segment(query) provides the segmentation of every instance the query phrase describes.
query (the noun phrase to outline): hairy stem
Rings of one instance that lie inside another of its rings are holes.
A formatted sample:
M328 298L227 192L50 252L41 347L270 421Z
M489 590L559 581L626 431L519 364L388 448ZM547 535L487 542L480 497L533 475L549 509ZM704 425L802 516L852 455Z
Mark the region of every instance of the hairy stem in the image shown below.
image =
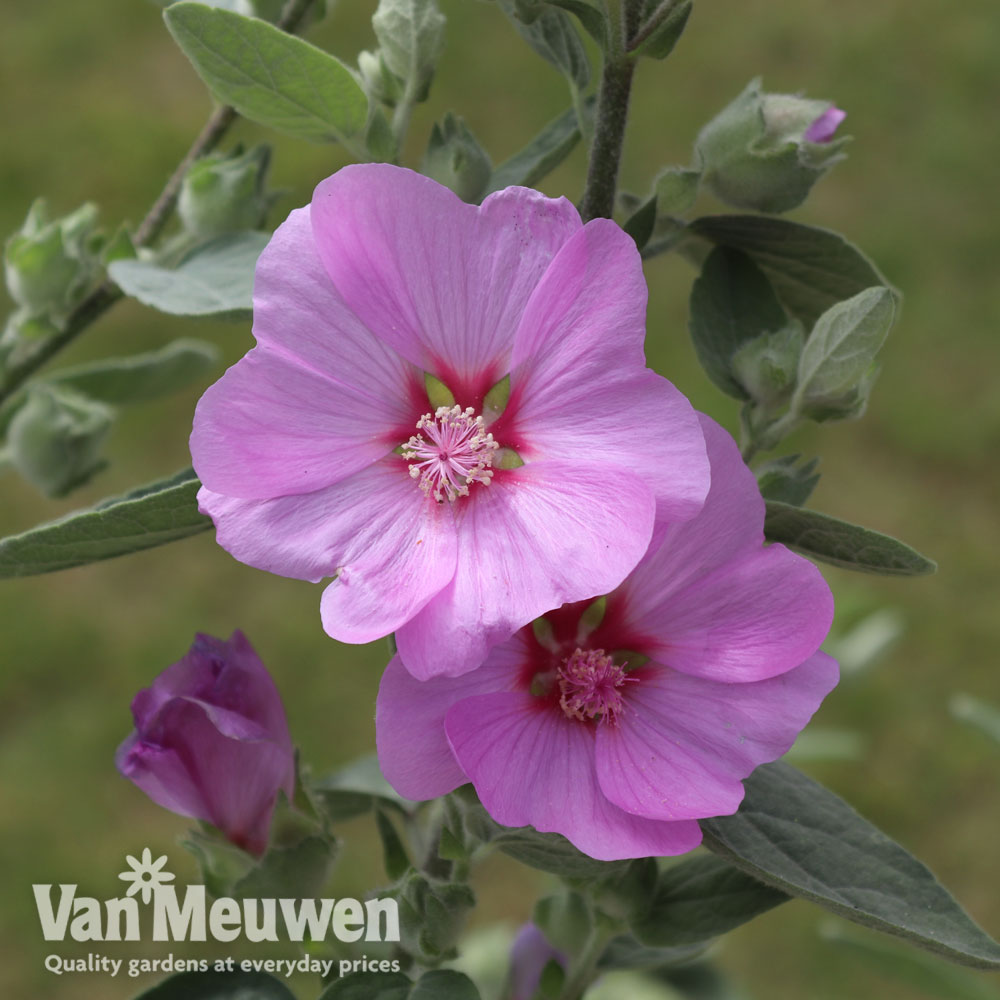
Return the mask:
M636 21L639 7L637 0L611 0L606 6L608 17L608 48L599 89L586 187L580 206L580 212L585 222L598 217L612 218L635 63L626 51L625 44Z
M71 312L59 334L41 342L37 348L9 369L0 380L0 405L6 401L40 368L72 342L124 295L110 280L104 279ZM212 151L219 143L239 115L232 107L222 106L215 110L171 176L136 230L132 241L138 247L148 246L160 235L173 213L185 174L194 160ZM276 25L280 29L291 32L297 28L315 0L288 0Z

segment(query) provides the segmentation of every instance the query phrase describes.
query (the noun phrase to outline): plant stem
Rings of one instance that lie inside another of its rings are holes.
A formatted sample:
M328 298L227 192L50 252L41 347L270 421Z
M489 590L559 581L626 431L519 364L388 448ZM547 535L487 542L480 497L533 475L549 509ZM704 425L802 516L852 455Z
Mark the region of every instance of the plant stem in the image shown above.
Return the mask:
M90 292L71 312L59 333L41 343L37 348L8 370L0 381L0 405L9 399L35 372L72 342L124 295L108 278ZM173 213L185 174L193 162L216 147L239 115L231 106L221 106L214 111L186 154L176 168L135 232L133 242L138 247L148 246L159 236ZM276 25L281 30L293 32L316 0L288 0Z

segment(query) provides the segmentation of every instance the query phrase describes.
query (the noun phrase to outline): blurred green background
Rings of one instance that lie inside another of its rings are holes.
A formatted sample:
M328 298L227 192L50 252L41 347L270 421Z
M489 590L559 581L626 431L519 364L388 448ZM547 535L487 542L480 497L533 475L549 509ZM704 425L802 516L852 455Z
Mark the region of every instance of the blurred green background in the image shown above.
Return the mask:
M698 127L760 72L768 89L833 99L849 112L850 153L793 217L839 229L869 253L907 297L903 315L882 354L884 370L864 421L802 431L786 449L821 455L823 478L811 505L901 537L940 562L937 576L909 581L827 572L838 598L840 629L876 609L891 608L905 624L905 634L877 666L842 683L816 721L861 734L862 757L807 767L928 864L984 926L999 935L1000 745L948 714L948 699L959 690L999 703L1000 589L1000 433L997 176L1000 153L1000 14L995 1L871 0L699 0L685 37L669 62L641 65L629 127L623 186L642 193L660 166L687 162ZM98 898L112 895L127 852L168 852L179 878L195 878L194 864L175 842L188 824L154 806L114 772L111 754L130 729L131 695L185 651L194 633L245 630L277 678L303 758L320 772L373 748L372 705L386 646L339 647L320 631L318 587L261 574L235 562L207 534L159 550L61 574L0 583L0 859L0 996L125 999L139 989L137 982L80 973L58 979L42 969L46 953L87 954L41 940L30 884L71 882ZM39 193L60 213L93 198L106 228L140 219L211 109L203 88L146 0L5 0L0 7L0 234L13 231ZM407 162L419 159L431 122L451 108L460 113L499 163L568 104L562 79L523 45L497 9L477 0L441 0L449 20L448 45L429 100L415 114ZM819 937L820 911L793 902L728 937L718 953L724 968L757 999L920 996ZM113 432L110 469L65 502L46 502L10 473L0 479L0 531L6 535L182 467L197 388L183 396L128 410ZM684 326L692 271L670 256L650 262L649 357L700 407L735 431L735 408L700 373ZM252 344L248 325L181 322L125 301L66 353L65 361L150 349L180 335L209 337L232 364ZM269 222L308 200L314 184L346 162L340 148L310 146L239 124L232 138L274 141L273 185L288 189ZM494 858L479 873L477 922L525 920L540 876ZM310 37L347 61L373 42L369 21L375 0L342 0ZM381 877L369 824L356 821L334 885L336 895L360 894ZM579 198L586 161L581 149L542 185L546 193ZM127 957L156 954L145 944L118 950Z

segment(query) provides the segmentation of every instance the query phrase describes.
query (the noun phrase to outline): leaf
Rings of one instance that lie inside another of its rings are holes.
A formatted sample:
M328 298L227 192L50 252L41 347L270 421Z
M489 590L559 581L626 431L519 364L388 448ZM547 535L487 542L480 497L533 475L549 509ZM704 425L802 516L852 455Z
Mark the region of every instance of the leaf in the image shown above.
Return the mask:
M605 46L605 14L598 4L600 0L547 0L551 6L559 7L575 15L586 30L603 50Z
M168 29L214 95L251 120L307 141L322 142L340 141L349 147L364 133L369 111L368 97L350 70L330 54L257 18L251 18L223 9L213 9L196 2L179 2L163 12Z
M1000 969L1000 946L976 925L924 865L855 812L846 802L788 765L780 762L760 767L745 781L746 797L736 815L701 821L705 846L730 863L779 890L813 902L849 920L905 938L911 943L961 964L987 969Z
M354 761L332 775L310 783L309 792L327 817L336 822L360 815L372 809L376 801L392 805L406 812L411 812L415 804L399 796L382 775L376 754L371 754Z
M236 971L232 972L187 972L174 975L139 995L135 1000L295 1000L294 994L280 981L265 973Z
M961 721L969 723L996 741L1000 744L1000 710L983 700L964 693L957 693L950 699L949 710L953 717Z
M767 541L782 543L794 550L833 565L848 569L885 575L912 576L934 573L938 567L935 563L901 541L873 530L849 523L819 512L776 501L767 500L764 530Z
M174 270L147 261L121 260L112 263L109 268L110 277L128 295L151 307L172 315L207 315L222 314L251 309L254 273L257 259L271 238L267 233L246 232L219 237L195 249L183 258Z
M724 392L739 399L748 399L747 391L732 375L732 358L740 348L766 332L778 330L786 324L787 318L769 281L749 256L739 251L719 246L710 253L691 290L689 329L699 361L711 380Z
M256 865L234 885L233 895L238 898L310 898L316 895L325 883L334 860L336 852L335 846L326 838L321 836L306 836L293 845L270 847Z
M657 197L655 194L639 206L625 222L622 229L635 240L637 249L641 250L648 242L653 233L657 214Z
M831 307L820 316L806 341L799 359L796 389L792 404L793 410L799 410L801 403L820 402L842 396L855 386L869 370L893 323L895 315L895 303L892 293L885 286L875 286Z
M781 457L766 463L757 468L755 472L761 494L765 500L772 500L795 506L801 506L806 502L820 479L820 473L815 471L819 459L813 458L800 466L796 465L800 456L796 454Z
M629 49L632 55L648 57L659 60L665 59L673 51L685 28L693 6L692 0L683 0L673 8L639 45Z
M875 285L891 286L863 253L836 232L762 215L720 215L703 217L690 222L689 231L718 245L735 248L748 254L767 275L784 305L809 328L831 306Z
M408 977L400 973L358 972L336 980L322 992L318 1000L408 1000L412 984Z
M118 358L107 358L96 362L60 370L47 379L47 383L72 388L91 398L117 405L141 402L169 394L203 378L215 368L219 353L213 344L182 337L155 351Z
M188 537L212 527L211 520L198 512L196 498L200 484L191 469L120 497L107 500L91 509L74 512L61 519L0 540L0 578L10 578L56 571L131 553Z
M494 169L487 187L487 194L512 186L534 186L565 160L580 140L580 129L575 109L570 109L558 118L546 125L530 143L512 157ZM591 110L594 105L593 98L588 98L584 106Z
M499 4L532 49L539 55L562 72L577 90L584 90L590 82L591 69L585 48L569 16L563 10L547 9L531 23L526 23L516 16L514 0L499 0Z
M789 895L767 885L713 856L694 857L661 872L649 909L631 923L631 930L642 944L655 947L677 947L701 943L723 934L786 901Z
M425 973L414 986L408 1000L480 1000L480 994L471 980L464 974L449 970L434 970Z
M702 172L696 169L677 167L668 167L661 172L656 179L654 187L657 197L657 209L659 214L676 215L683 214L691 208L697 197Z
M631 935L621 935L612 939L602 953L597 966L602 969L624 969L655 968L689 962L703 953L706 947L705 942L679 947L663 947L651 948L643 945Z
M404 845L387 812L377 806L375 810L376 827L382 844L384 865L387 874L390 880L394 882L400 879L412 867Z

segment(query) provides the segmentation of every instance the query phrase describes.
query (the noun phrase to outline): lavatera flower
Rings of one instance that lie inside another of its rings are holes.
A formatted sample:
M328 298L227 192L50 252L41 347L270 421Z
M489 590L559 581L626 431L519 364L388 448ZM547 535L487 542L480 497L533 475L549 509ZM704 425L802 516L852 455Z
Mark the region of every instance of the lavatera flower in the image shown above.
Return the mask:
M253 329L258 345L206 392L197 409L190 449L201 482L200 508L214 519L219 543L242 562L279 574L316 581L333 577L320 602L324 629L337 640L363 643L395 631L401 656L415 676L457 675L480 664L491 646L552 607L609 592L634 568L650 541L655 516L681 522L697 514L708 490L709 469L698 421L688 402L671 384L645 367L643 349L646 290L636 245L615 223L598 219L584 226L570 202L511 187L471 206L428 178L390 165L348 166L320 184L309 207L292 212L257 262Z
M471 781L487 811L501 824L561 833L584 853L601 860L682 854L701 842L698 819L735 813L743 797L742 781L759 765L783 755L839 678L836 662L817 649L832 623L832 594L814 565L779 545L763 546L763 500L731 437L704 417L713 482L704 510L692 521L658 530L648 553L620 587L603 599L567 605L524 628L494 650L478 670L462 678L416 681L395 658L386 669L377 702L377 744L382 771L398 792L411 799L433 798Z

